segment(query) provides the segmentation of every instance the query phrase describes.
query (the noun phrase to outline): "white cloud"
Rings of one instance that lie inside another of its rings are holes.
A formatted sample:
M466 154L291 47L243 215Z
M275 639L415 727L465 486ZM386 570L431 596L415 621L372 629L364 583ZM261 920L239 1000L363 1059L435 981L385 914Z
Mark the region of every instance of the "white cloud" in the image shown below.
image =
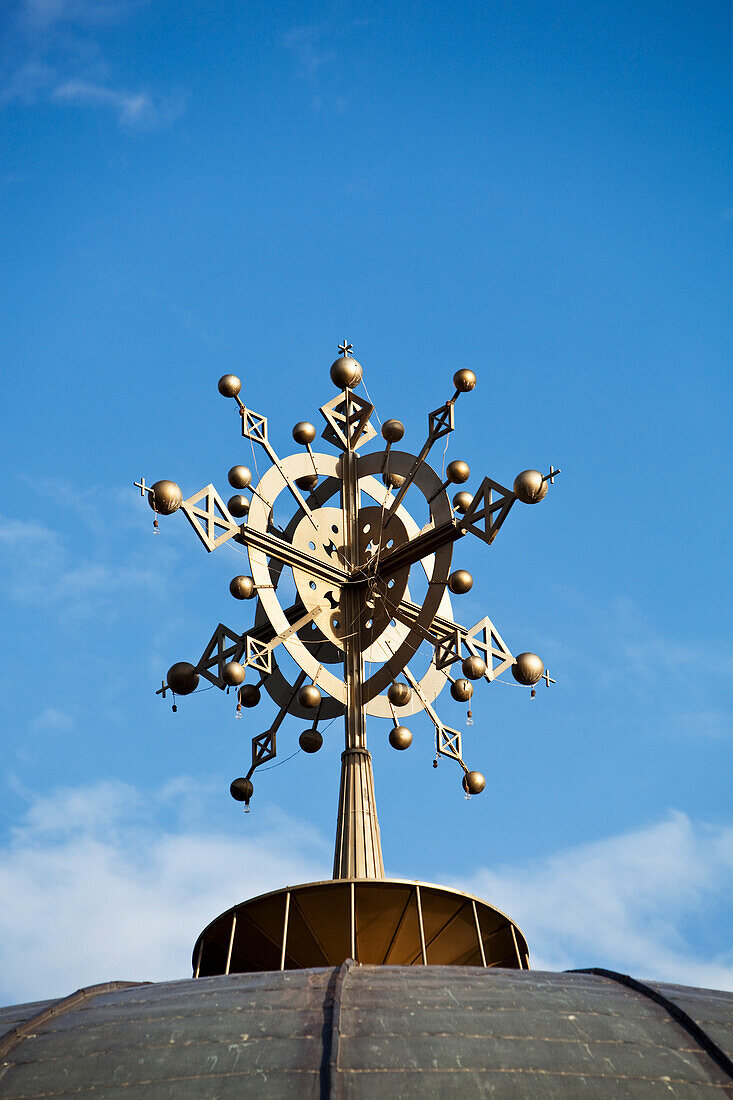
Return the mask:
M110 979L158 980L190 976L191 953L196 936L213 917L236 902L283 885L322 878L328 863L327 845L308 828L267 813L235 824L230 835L190 830L176 813L182 792L187 814L195 788L190 781L179 781L156 793L146 795L120 782L99 783L91 787L57 792L32 802L24 820L0 851L0 947L1 959L0 999L4 1004L62 995L84 985ZM160 821L173 809L175 820L164 827Z
M146 92L131 92L113 89L75 78L62 84L53 91L53 99L84 105L100 106L111 109L117 116L119 121L124 125L146 127L155 125L162 115Z
M192 779L181 778L150 794L116 781L60 791L30 801L26 815L0 850L0 1000L4 1003L62 995L83 985L114 978L160 980L188 976L194 939L209 920L238 901L286 885L326 877L331 845L310 826L271 812L234 819L226 835L202 824L211 817L210 799L220 797ZM525 867L481 871L459 883L510 913L527 932L535 968L559 969L599 965L645 977L720 988L733 988L733 961L696 947L683 931L691 919L710 922L714 916L725 917L733 878L733 829L696 825L678 813L637 832L581 846Z
M323 67L336 62L337 56L335 52L324 44L326 35L324 29L315 25L304 25L289 29L283 38L283 45L292 54L296 61L299 69L300 75L310 81L316 78Z
M97 538L85 538L80 551L70 537L42 523L0 516L0 590L14 602L56 608L78 615L99 614L103 608L108 616L118 614L122 597L126 592L137 592L143 598L161 590L165 584L165 554L153 568L141 545L134 545L125 553L118 538L115 551L108 544L105 522L93 504L88 503L86 519L99 534ZM125 522L123 517L118 520L117 536ZM75 541L76 532L72 524L69 531Z
M74 723L72 718L68 714L53 707L47 707L30 722L30 728L34 730L53 730L64 731L73 728Z
M733 827L697 825L681 813L671 813L668 819L636 831L573 848L524 867L502 867L495 871L481 870L460 885L486 898L516 919L528 937L534 968L555 970L587 966L603 966L639 977L733 990L733 952L706 955L684 930L696 922L708 927L717 921L730 927L733 880Z
M46 99L61 105L83 108L108 109L126 129L147 129L169 123L180 113L181 103L141 88L129 89L118 85L110 73L96 36L99 27L119 24L139 6L129 0L20 0L14 4L14 13L9 16L6 54L11 60L0 80L0 102L20 101L28 106Z

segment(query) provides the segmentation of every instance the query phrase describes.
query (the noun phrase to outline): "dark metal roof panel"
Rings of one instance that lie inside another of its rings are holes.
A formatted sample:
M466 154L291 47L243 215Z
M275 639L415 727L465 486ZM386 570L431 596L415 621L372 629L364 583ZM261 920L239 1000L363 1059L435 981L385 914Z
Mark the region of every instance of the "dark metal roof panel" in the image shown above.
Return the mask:
M5 1100L71 1099L176 1100L241 1097L413 1097L441 1096L607 1100L656 1100L733 1097L733 1081L661 1005L634 990L597 975L454 967L362 967L346 964L339 969L259 972L149 985L98 993L43 1023L13 1045L0 1068L0 1096ZM667 986L664 994L693 1002L701 1021L713 1018L725 1027L733 1021L733 996ZM4 1011L6 1020L38 1014L39 1004Z
M0 1036L41 1012L54 1003L53 999L0 1008Z
M683 1030L657 1005L598 978L568 981L568 975L515 971L468 971L458 982L455 968L432 968L426 981L414 985L408 998L400 994L405 972L361 966L352 971L345 986L340 1018L339 1071L348 1077L384 1073L408 1075L431 1069L465 1091L459 1080L480 1081L488 1094L501 1079L501 1096L511 1087L511 1095L537 1094L541 1086L544 1096L552 1078L560 1096L574 1095L574 1081L581 1081L584 1094L603 1095L608 1081L625 1081L628 1095L670 1095L669 1085L706 1087L727 1081ZM406 1094L399 1086L392 1095Z
M719 991L703 990L666 983L646 982L649 986L677 1005L693 1019L729 1057L733 1060L733 1016L731 1012L731 994Z

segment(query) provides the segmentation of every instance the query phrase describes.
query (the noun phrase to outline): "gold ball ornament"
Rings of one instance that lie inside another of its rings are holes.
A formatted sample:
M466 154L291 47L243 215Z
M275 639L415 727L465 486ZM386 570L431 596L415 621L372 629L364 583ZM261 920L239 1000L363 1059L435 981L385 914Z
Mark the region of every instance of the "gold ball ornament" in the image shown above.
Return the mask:
M512 674L516 681L521 684L527 686L532 686L537 683L542 676L544 671L544 665L541 659L537 654L530 652L525 652L516 656L514 664L511 667Z
M246 489L251 484L252 478L251 472L245 465L235 465L229 471L228 476L229 484L236 489Z
M296 478L296 484L299 488L310 492L317 486L319 478L317 474L313 473Z
M234 780L230 786L230 794L236 801L248 803L254 792L254 788L250 779L243 777Z
M353 388L358 385L362 378L363 374L363 370L361 366L355 359L350 356L340 356L332 365L330 369L330 376L333 383L336 387L341 389L348 388Z
M470 700L473 694L473 685L470 680L464 678L460 678L451 683L450 693L453 699L460 702L466 702Z
M238 494L231 497L227 503L227 507L231 515L236 518L244 518L248 514L250 506L250 500L244 495Z
M238 693L238 700L244 708L253 708L260 702L261 694L259 688L252 684L243 684Z
M178 662L169 669L167 675L167 683L172 692L177 695L187 695L194 692L199 682L199 676L193 665L188 662Z
M395 489L401 487L405 480L404 476L392 472L388 470L382 477L383 482L388 488Z
M244 575L237 575L231 581L229 587L230 592L233 597L240 600L248 600L252 598L256 595L256 588L252 577Z
M453 508L461 514L465 514L470 507L473 501L473 497L471 493L466 491L460 491L453 496Z
M527 504L536 504L544 499L548 491L548 482L543 479L543 475L538 470L526 470L517 475L514 481L514 492L520 501Z
M314 425L307 421L301 421L296 424L292 431L292 436L295 442L300 445L307 445L312 443L316 436L316 429Z
M475 655L469 655L462 663L462 670L465 677L470 680L477 680L483 677L486 672L486 665L483 659Z
M299 744L301 749L307 753L312 754L320 750L323 744L323 737L317 729L310 728L303 731L299 737Z
M454 460L448 464L446 471L446 475L449 482L456 484L461 484L466 482L470 476L470 469L468 464L462 460Z
M409 748L412 743L413 736L410 730L404 726L398 725L391 730L389 736L390 745L397 750L401 751Z
M155 512L161 515L169 515L177 511L183 501L182 489L175 482L168 480L160 480L155 483L148 494L148 503Z
M381 433L386 442L393 444L400 441L404 437L405 428L403 423L396 419L387 419L382 426Z
M299 690L297 698L300 705L305 708L310 709L315 709L320 705L322 697L321 693L316 685L311 684L309 685L303 685Z
M468 392L474 389L477 381L475 373L469 369L461 369L454 374L453 378L453 382L456 388L460 392Z
M467 794L474 795L480 794L485 788L486 782L484 775L480 771L472 770L465 774L462 781L462 785Z
M401 682L394 682L388 689L387 695L390 702L395 708L400 708L408 705L412 697L412 690L409 685Z
M238 661L232 661L223 665L221 672L222 679L229 686L237 686L243 683L245 676L245 669Z
M451 592L455 594L465 594L473 587L473 578L469 571L463 569L459 569L450 574L448 581L448 586Z
M219 393L223 396L231 398L235 397L241 392L241 380L236 376L232 374L226 374L219 379L218 384Z

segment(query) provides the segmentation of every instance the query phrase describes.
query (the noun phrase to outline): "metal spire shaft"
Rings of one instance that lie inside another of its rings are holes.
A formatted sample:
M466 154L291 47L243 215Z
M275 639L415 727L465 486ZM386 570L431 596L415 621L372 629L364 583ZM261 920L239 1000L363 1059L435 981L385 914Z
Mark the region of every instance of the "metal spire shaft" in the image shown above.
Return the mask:
M366 720L362 697L363 671L362 642L360 636L362 602L358 592L347 585L343 591L343 607L346 623L344 672L347 694L345 721L345 749L343 753L333 874L333 878L384 878L384 870L375 798L371 755L366 748ZM359 491L356 452L349 448L342 454L342 504L346 545L353 556L359 551ZM350 391L346 390L348 402Z

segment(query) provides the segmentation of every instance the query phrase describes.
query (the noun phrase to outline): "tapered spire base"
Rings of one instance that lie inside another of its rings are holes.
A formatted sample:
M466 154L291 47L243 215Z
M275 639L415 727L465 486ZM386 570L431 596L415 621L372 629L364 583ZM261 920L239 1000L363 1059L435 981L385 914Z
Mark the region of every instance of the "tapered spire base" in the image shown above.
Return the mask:
M371 754L363 746L345 749L341 756L342 765L333 879L345 879L384 878L384 872L379 825L377 817Z

